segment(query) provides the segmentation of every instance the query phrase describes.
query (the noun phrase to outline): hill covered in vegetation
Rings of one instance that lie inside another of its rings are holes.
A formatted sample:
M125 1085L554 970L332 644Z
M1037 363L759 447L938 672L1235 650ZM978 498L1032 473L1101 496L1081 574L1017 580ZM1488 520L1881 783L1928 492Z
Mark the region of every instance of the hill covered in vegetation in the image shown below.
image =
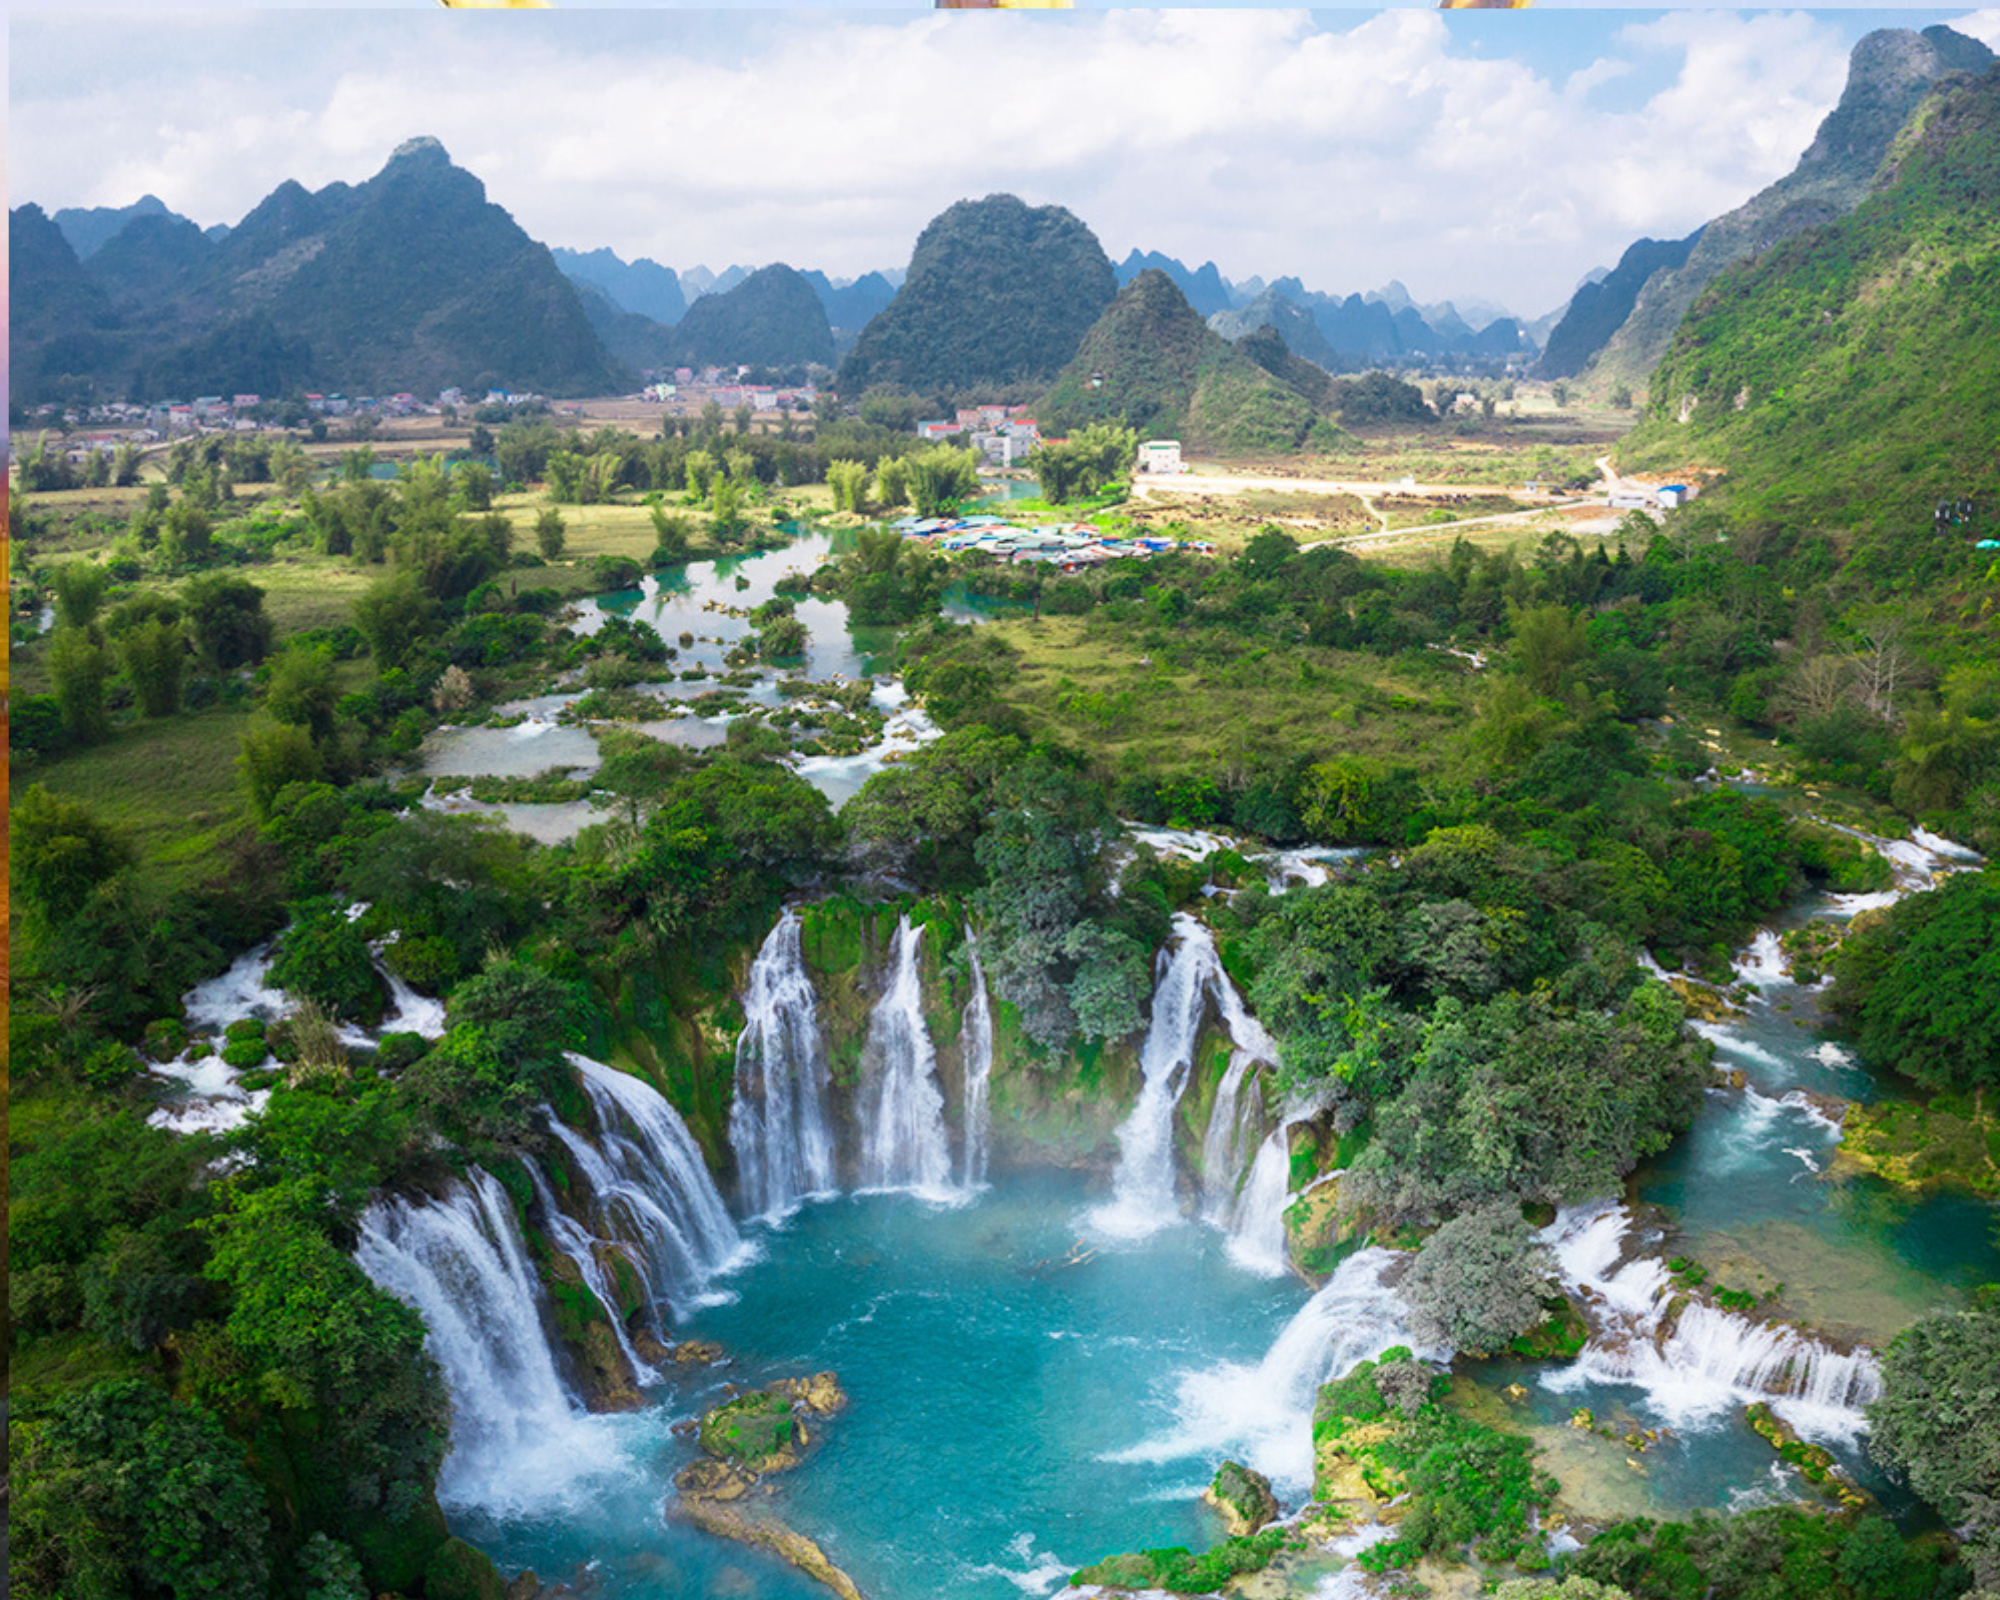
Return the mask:
M870 322L839 371L841 393L857 394L873 385L895 385L924 392L1038 387L1055 379L1116 292L1114 270L1091 230L1062 206L1031 208L1011 194L955 203L926 226L917 241L905 282L885 309Z
M692 366L731 364L789 366L804 363L833 364L834 340L823 304L807 276L781 263L756 270L728 291L701 296L687 311L675 329L671 347L678 362Z
M11 280L17 332L14 400L156 398L211 392L283 393L312 388L361 394L503 387L569 395L620 389L626 377L591 327L575 290L550 257L433 138L407 140L377 176L358 186L337 183L313 193L288 180L221 239L211 239L180 218L150 214L134 218L72 273L29 218L15 217L15 238L26 232L33 259ZM107 304L81 323L106 337L77 344L78 275Z
M1941 25L1922 30L1884 29L1867 34L1854 48L1846 88L1794 170L1735 210L1709 223L1680 267L1657 271L1641 290L1631 312L1594 361L1595 377L1643 384L1702 290L1730 264L1761 255L1792 235L1848 213L1865 198L1892 143L1925 96L1948 73L1984 70L1995 58L1983 44Z
M1045 427L1061 432L1099 421L1123 421L1142 433L1174 434L1193 447L1234 451L1291 451L1304 440L1314 421L1313 404L1208 327L1165 272L1149 268L1126 286L1092 328L1038 408Z
M1762 258L1718 278L1690 314L1656 372L1647 419L1627 443L1629 458L1666 465L1685 460L1728 469L1732 510L1826 535L1846 553L1880 549L1882 580L1961 566L1963 538L1933 532L1934 504L1994 490L1993 418L2000 413L2000 71L1927 101L1898 141L1874 193L1849 216L1791 238Z

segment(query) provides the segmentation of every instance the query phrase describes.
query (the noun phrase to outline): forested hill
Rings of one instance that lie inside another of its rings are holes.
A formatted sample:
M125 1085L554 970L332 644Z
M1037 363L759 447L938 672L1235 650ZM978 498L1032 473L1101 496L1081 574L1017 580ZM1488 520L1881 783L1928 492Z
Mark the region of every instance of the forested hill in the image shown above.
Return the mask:
M1613 271L1600 280L1580 286L1549 335L1540 364L1541 374L1550 378L1577 376L1630 317L1641 291L1654 275L1681 267L1699 239L1700 229L1682 239L1673 242L1642 238L1626 250Z
M788 366L806 363L833 364L834 340L822 301L807 277L789 266L778 264L759 269L725 292L706 295L693 302L673 331L671 346L679 363L694 366L729 364Z
M881 383L928 392L953 392L975 388L1032 390L1054 380L1117 290L1113 267L1090 229L1062 206L1031 207L1009 194L953 204L926 226L916 243L906 280L887 307L864 328L856 347L841 364L838 386L847 395Z
M1739 518L1821 532L1849 556L1865 556L1876 580L1896 587L1975 562L1966 546L1975 534L2000 535L1994 516L2000 483L1994 448L2000 405L2000 68L1940 90L1921 107L1897 143L1872 194L1850 216L1802 234L1717 279L1692 311L1656 372L1648 415L1621 453L1621 464L1715 464L1729 472L1728 502ZM1987 521L1933 530L1935 504L1970 497Z
M1236 451L1288 451L1297 448L1314 421L1314 407L1304 396L1269 373L1208 326L1165 272L1149 268L1130 282L1092 328L1039 407L1043 427L1061 432L1094 422L1123 420L1141 433L1176 435L1192 447Z
M378 175L357 187L337 183L315 193L287 181L219 241L159 216L136 217L94 253L82 272L115 310L107 335L87 346L67 343L46 297L76 298L65 264L42 250L33 270L13 274L13 301L17 332L14 400L188 396L208 392L280 393L309 388L368 393L504 386L561 396L620 389L626 376L592 330L574 289L550 256L432 138L403 144Z
M1985 70L1995 59L1985 45L1940 25L1923 30L1885 29L1868 34L1855 46L1843 94L1794 170L1737 209L1707 224L1682 266L1656 272L1640 293L1630 314L1595 359L1592 376L1643 384L1701 290L1730 264L1759 255L1791 235L1849 213L1866 194L1891 143L1932 86L1950 72Z

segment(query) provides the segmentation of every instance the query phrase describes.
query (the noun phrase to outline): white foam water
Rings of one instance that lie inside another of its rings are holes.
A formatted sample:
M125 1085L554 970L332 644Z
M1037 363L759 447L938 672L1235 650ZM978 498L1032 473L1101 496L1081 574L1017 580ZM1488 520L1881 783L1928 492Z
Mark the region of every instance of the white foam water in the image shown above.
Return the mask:
M1174 1110L1191 1075L1194 1050L1209 994L1221 973L1212 937L1204 925L1183 911L1173 918L1176 943L1160 953L1147 1033L1141 1048L1142 1087L1135 1108L1118 1130L1120 1153L1111 1200L1088 1213L1087 1223L1098 1232L1122 1239L1146 1238L1179 1218L1172 1137Z
M565 1503L583 1480L619 1475L632 1469L604 1429L573 1397L563 1379L547 1330L541 1289L516 1229L511 1203L496 1179L475 1167L468 1183L455 1183L434 1203L394 1197L376 1201L362 1214L355 1260L373 1282L420 1313L427 1328L426 1344L439 1363L452 1406L452 1439L438 1480L441 1501L521 1515Z
M1791 979L1789 963L1775 931L1766 928L1759 930L1750 946L1738 955L1734 963L1734 970L1737 981L1764 990L1789 983Z
M962 1167L962 1183L969 1191L984 1183L989 1162L990 1120L989 1093L993 1051L993 1032L990 1002L975 935L969 927L966 933L972 995L963 1012L962 1031L964 1153Z
M1880 1393L1880 1368L1866 1349L1844 1351L1784 1323L1763 1323L1692 1298L1673 1311L1679 1296L1663 1261L1628 1254L1630 1217L1621 1203L1602 1201L1564 1210L1541 1237L1554 1251L1561 1272L1591 1321L1593 1333L1575 1363L1538 1380L1559 1394L1592 1383L1634 1386L1644 1391L1648 1408L1668 1425L1685 1429L1720 1422L1753 1401L1766 1401L1805 1438L1851 1440L1866 1428L1863 1408Z
M826 1114L827 1065L817 1019L817 999L802 958L798 915L788 908L768 935L752 967L744 1003L746 1024L737 1046L729 1136L737 1160L742 1203L747 1213L778 1221L806 1198L832 1192L836 1183L833 1134Z
M863 1079L860 1096L861 1183L867 1189L911 1191L922 1197L943 1200L959 1196L950 1184L951 1166L942 1092L937 1082L935 1049L923 1015L921 977L918 961L921 932L906 915L900 919L892 951L889 982L871 1015L863 1053Z
M1406 1307L1393 1284L1406 1255L1371 1246L1353 1254L1283 1328L1262 1361L1252 1364L1227 1363L1183 1374L1177 1386L1177 1417L1172 1429L1110 1458L1119 1461L1162 1462L1194 1457L1210 1460L1226 1455L1252 1466L1289 1494L1303 1493L1312 1475L1311 1414L1318 1386L1397 1345L1417 1345L1406 1326ZM1422 1355L1444 1359L1449 1351L1417 1351Z

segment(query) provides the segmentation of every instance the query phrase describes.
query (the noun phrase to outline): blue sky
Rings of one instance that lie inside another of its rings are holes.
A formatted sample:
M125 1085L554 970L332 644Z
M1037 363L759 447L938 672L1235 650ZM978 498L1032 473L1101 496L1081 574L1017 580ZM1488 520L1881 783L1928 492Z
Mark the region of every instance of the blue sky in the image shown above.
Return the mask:
M123 204L150 190L202 223L232 222L287 176L313 186L368 178L405 136L434 133L538 239L652 257L678 268L785 260L843 275L905 263L917 230L953 199L1003 190L1070 207L1118 258L1135 246L1218 263L1230 277L1295 275L1325 290L1368 289L1399 276L1420 299L1488 297L1535 316L1640 235L1679 236L1788 170L1839 93L1851 44L1870 28L1948 22L2000 44L2000 11L1837 9L1807 11L1567 10L1547 0L1528 13L1340 12L1096 7L1071 13L953 14L844 7L795 12L604 8L474 15L400 5L326 12L284 6L110 15L72 5L62 16L16 11L11 31L11 186L14 203Z

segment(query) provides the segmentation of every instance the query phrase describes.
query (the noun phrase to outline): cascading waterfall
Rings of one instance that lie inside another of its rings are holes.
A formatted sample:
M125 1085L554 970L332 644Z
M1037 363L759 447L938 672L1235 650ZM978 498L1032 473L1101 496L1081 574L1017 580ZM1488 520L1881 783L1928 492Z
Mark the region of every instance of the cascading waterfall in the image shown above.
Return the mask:
M556 1248L572 1260L587 1286L605 1310L617 1343L639 1382L657 1381L658 1371L640 1358L630 1339L623 1317L619 1313L619 1299L599 1254L600 1247L616 1251L624 1248L618 1242L596 1238L564 1211L534 1158L524 1155L520 1158L530 1177L542 1209L543 1226Z
M1172 1124L1174 1109L1190 1077L1195 1046L1206 999L1221 971L1212 938L1205 926L1187 913L1176 913L1173 922L1177 943L1161 955L1148 1029L1141 1051L1142 1086L1136 1106L1118 1132L1120 1152L1111 1201L1092 1210L1089 1220L1099 1231L1119 1237L1138 1238L1150 1235L1179 1216L1175 1195Z
M972 995L963 1013L964 1146L963 1185L969 1190L983 1183L987 1174L990 1127L989 1092L993 1050L993 1033L990 1003L975 935L967 928L967 939Z
M1212 1105L1202 1150L1203 1214L1209 1220L1227 1228L1234 1213L1245 1167L1258 1143L1262 1117L1256 1078L1257 1058L1241 1050L1233 1053L1230 1065L1218 1086Z
M594 1222L607 1237L635 1246L656 1333L665 1337L667 1320L698 1305L712 1278L743 1260L744 1246L686 1126L668 1102L643 1081L583 1056L570 1054L602 1131L594 1142L552 1117L551 1125L590 1187Z
M1866 1427L1863 1407L1880 1394L1880 1368L1867 1349L1844 1351L1785 1324L1764 1323L1693 1300L1671 1315L1677 1295L1665 1264L1644 1256L1626 1259L1630 1216L1617 1202L1599 1202L1563 1211L1541 1237L1554 1250L1562 1275L1584 1304L1593 1334L1575 1364L1540 1380L1559 1393L1589 1382L1635 1385L1645 1390L1651 1407L1671 1424L1682 1427L1720 1416L1753 1401L1768 1401L1802 1436L1851 1440Z
M1281 1122L1260 1144L1249 1174L1238 1195L1229 1222L1229 1252L1238 1265L1267 1276L1280 1276L1289 1270L1284 1216L1289 1198L1290 1156L1286 1125Z
M1350 1256L1281 1331L1263 1358L1254 1364L1227 1363L1186 1373L1179 1382L1176 1426L1170 1432L1117 1455L1115 1460L1160 1461L1228 1455L1251 1465L1294 1494L1309 1484L1312 1471L1311 1416L1318 1386L1394 1346L1408 1345L1430 1359L1447 1359L1450 1351L1419 1349L1406 1324L1407 1308L1391 1282L1404 1254L1370 1246Z
M893 948L890 983L871 1014L865 1048L860 1110L862 1184L871 1189L906 1189L934 1199L949 1194L951 1166L941 1091L936 1080L935 1050L923 1017L921 979L917 958L921 933L905 916L900 920Z
M798 915L788 909L767 937L753 965L745 1001L746 1026L737 1046L729 1136L739 1169L742 1200L747 1213L775 1220L791 1212L803 1198L835 1190L834 1140L825 1113L827 1066L817 1020L817 1000L802 959Z
M681 1116L664 1097L641 1079L584 1056L570 1053L603 1131L602 1146L615 1171L629 1183L652 1194L675 1220L690 1249L689 1274L702 1282L738 1262L745 1248L699 1149ZM623 1130L629 1127L637 1142Z
M1210 931L1190 914L1178 912L1173 920L1176 942L1160 955L1148 1029L1141 1051L1142 1086L1137 1104L1118 1132L1120 1156L1110 1201L1090 1212L1089 1221L1097 1230L1117 1237L1142 1238L1155 1232L1179 1215L1174 1190L1173 1113L1190 1078L1196 1043L1208 999L1213 998L1235 1048L1204 1142L1204 1211L1216 1221L1222 1196L1235 1197L1256 1136L1253 1126L1246 1135L1237 1118L1256 1111L1256 1095L1243 1093L1257 1063L1275 1062L1275 1046L1223 972ZM1228 1097L1227 1118L1223 1120L1223 1093Z
M452 1401L452 1443L440 1475L440 1495L445 1501L495 1507L543 1492L532 1462L559 1462L574 1454L577 1430L588 1419L566 1389L543 1318L541 1290L515 1226L511 1203L495 1177L475 1167L468 1183L454 1183L438 1201L420 1203L394 1197L375 1202L361 1216L355 1260L372 1281L421 1314Z

